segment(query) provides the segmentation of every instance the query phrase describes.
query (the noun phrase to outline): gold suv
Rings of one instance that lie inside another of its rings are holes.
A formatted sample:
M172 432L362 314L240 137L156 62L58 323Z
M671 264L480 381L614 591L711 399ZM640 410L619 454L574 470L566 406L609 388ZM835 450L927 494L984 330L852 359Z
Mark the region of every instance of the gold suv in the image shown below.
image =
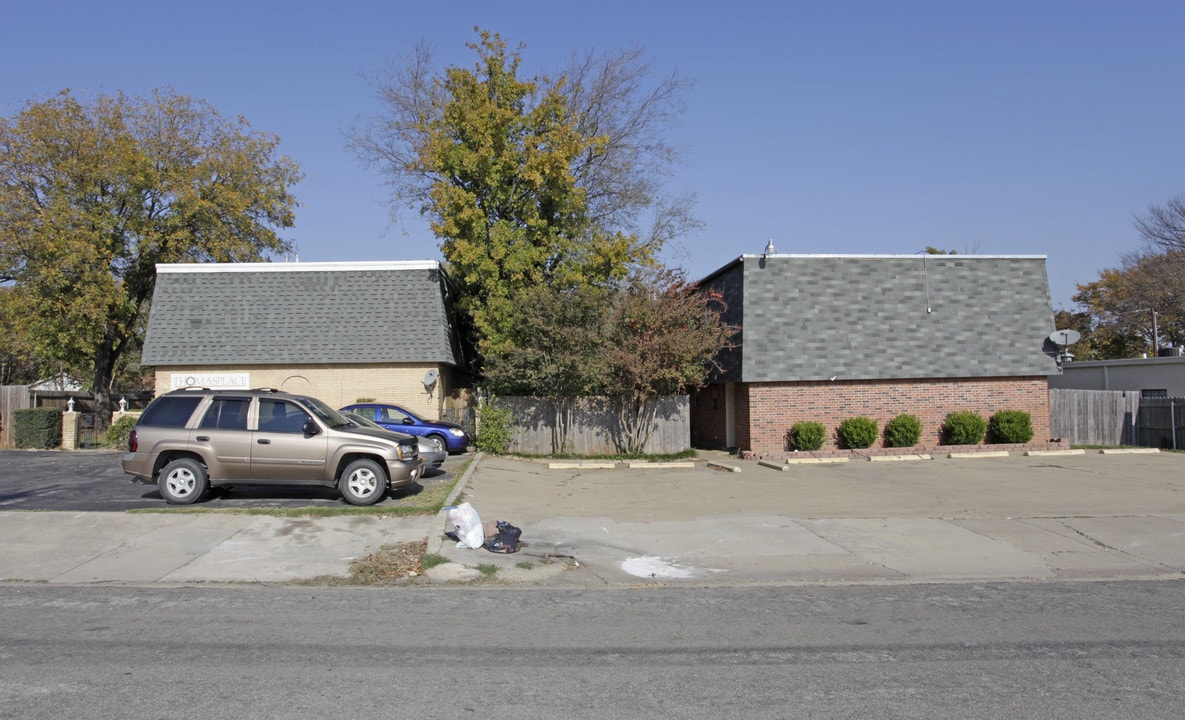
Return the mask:
M122 465L133 481L159 485L161 495L170 504L189 504L199 501L211 487L241 484L311 485L337 488L347 503L366 506L380 501L388 490L413 485L420 476L423 464L415 437L358 426L315 398L266 389L238 391L184 388L159 396L145 410L132 431Z

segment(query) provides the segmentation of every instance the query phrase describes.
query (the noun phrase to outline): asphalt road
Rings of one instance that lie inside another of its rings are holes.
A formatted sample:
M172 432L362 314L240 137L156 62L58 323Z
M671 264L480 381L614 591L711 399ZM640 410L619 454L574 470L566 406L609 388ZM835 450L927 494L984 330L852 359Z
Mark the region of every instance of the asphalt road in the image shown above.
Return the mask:
M123 471L120 463L123 453L114 451L10 451L0 451L0 510L105 511L111 512L162 507L165 503L155 485L136 484ZM228 508L336 507L345 504L339 493L329 488L290 486L242 486L225 489L217 489L195 507ZM431 484L449 481L454 477L454 467L459 467L467 456L450 456L440 470L428 471L417 485L391 493L379 505L397 506L402 497L420 492Z
M315 717L543 718L1065 718L1181 718L1185 707L1185 582L1081 582L825 587L673 588L642 590L393 589L296 587L170 588L0 586L0 718L31 720L79 717L106 719Z

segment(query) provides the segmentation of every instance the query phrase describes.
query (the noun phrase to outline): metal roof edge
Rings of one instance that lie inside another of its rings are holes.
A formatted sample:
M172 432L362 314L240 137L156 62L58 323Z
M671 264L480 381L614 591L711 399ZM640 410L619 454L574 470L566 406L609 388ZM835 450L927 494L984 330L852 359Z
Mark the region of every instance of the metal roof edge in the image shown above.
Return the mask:
M356 261L334 262L288 262L276 263L268 262L246 263L158 263L156 267L157 273L172 273L179 274L190 273L283 272L308 272L378 270L440 270L440 261L430 260L415 260L413 261Z
M822 258L833 259L837 258L866 259L904 259L908 258L961 259L1047 259L1047 255L974 255L942 254L938 255L918 253L908 254L869 254L853 253L849 254L837 253L824 253L820 254L802 253L776 253L771 255L759 254L742 254L739 259L783 258L802 259Z

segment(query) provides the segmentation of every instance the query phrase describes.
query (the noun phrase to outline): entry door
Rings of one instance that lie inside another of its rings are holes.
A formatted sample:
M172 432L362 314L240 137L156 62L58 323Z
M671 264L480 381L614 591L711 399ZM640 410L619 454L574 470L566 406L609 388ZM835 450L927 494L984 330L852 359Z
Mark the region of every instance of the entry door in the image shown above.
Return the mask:
M736 431L735 392L735 383L725 383L725 404L726 440L726 448L737 448Z

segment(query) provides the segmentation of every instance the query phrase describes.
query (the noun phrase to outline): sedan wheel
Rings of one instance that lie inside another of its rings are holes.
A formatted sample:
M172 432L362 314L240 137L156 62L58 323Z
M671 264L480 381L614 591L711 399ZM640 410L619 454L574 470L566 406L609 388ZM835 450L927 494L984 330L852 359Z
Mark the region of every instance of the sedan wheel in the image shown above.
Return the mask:
M425 443L432 447L434 452L445 452L447 448L445 439L438 435L429 435L424 438Z

